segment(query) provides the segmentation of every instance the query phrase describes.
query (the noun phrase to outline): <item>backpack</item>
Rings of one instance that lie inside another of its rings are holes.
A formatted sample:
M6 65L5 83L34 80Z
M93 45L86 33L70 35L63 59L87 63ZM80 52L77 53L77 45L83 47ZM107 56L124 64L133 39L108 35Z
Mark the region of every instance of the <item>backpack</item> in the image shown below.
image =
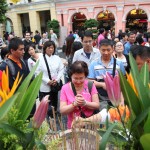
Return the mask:
M92 81L88 81L88 89L90 94L91 94L92 86L93 86L93 82Z
M4 60L4 61L7 65L9 69L10 73L12 76L13 80L15 80L15 78L16 72L15 67L13 63L10 59L6 58L8 59ZM21 60L25 66L26 66L25 62L21 59Z

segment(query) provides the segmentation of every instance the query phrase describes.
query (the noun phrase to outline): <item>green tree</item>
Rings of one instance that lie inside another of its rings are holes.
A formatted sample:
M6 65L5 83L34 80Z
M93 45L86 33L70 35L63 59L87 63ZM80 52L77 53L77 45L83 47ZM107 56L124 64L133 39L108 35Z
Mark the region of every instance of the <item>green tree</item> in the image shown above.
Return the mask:
M87 19L84 25L84 28L88 30L91 30L93 34L93 38L96 39L97 39L98 35L98 30L97 29L98 25L98 21L94 19L89 19L88 21Z
M7 12L8 8L8 6L6 0L0 0L0 23L3 23L6 19L5 13Z
M50 22L50 19L47 23L47 26L49 30L52 29L53 29L54 33L56 33L57 37L59 37L59 33L60 29L59 21L54 19L52 20Z

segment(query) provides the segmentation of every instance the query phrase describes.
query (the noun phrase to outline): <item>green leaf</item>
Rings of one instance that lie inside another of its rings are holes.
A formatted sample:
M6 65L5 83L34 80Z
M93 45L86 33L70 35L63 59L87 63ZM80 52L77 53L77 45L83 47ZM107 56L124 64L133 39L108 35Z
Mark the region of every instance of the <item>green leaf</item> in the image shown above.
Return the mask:
M145 109L142 113L141 111L140 115L138 115L134 121L133 121L131 129L133 129L137 127L145 118L149 112L150 108Z
M140 139L140 141L142 145L144 150L149 150L150 148L150 134L144 134Z
M124 76L120 70L119 72L121 87L121 88L125 101L125 103L126 101L129 107L130 108L132 108L129 110L134 112L131 112L133 116L136 115L136 116L140 114L141 112L141 107L139 98L137 96L132 88L129 84Z
M18 120L23 120L25 121L29 115L31 111L34 104L35 104L36 98L38 94L41 84L42 80L42 71L32 82L26 92L25 91L25 96L23 98L23 102L21 106L20 108L19 106L19 111L20 113L18 117Z
M113 130L113 128L118 124L116 123L113 124L108 128L106 132L102 137L102 139L100 143L100 148L98 149L102 150L105 150L106 146L107 143L112 130Z
M131 68L131 74L132 72L134 82L138 92L139 98L141 102L142 106L141 104L142 107L141 107L143 110L149 107L150 105L150 100L148 100L149 98L148 88L147 88L148 86L145 87L143 82L144 80L142 82L141 76L140 78L140 74L138 70L137 65L132 55L130 53L129 56ZM143 74L148 74L145 72L145 70ZM146 76L148 75L143 75Z
M29 74L25 79L18 89L18 90L16 91L20 93L16 101L16 107L20 107L22 104L24 100L24 97L26 93L26 89L27 90L32 78L33 78L35 71L39 63L39 61L38 61Z
M46 146L39 140L35 140L35 143L37 147L37 149L42 150L46 150Z
M147 119L144 125L144 133L150 133L150 111Z
M148 87L149 79L149 74L148 65L145 63L142 68L140 72L140 76L143 83L145 87Z
M109 141L113 141L112 140L117 138L117 142L126 142L126 140L123 136L119 134L119 130L118 132L112 131L109 137ZM98 132L100 135L101 136L102 136L106 133L107 129L106 131L102 130L99 129Z
M0 121L1 121L12 107L12 106L16 100L19 94L20 93L17 93L14 95L5 102L0 108Z
M21 131L17 129L17 128L10 125L6 123L1 123L0 126L0 128L4 130L4 131L9 133L14 134L19 137L25 139L25 134Z

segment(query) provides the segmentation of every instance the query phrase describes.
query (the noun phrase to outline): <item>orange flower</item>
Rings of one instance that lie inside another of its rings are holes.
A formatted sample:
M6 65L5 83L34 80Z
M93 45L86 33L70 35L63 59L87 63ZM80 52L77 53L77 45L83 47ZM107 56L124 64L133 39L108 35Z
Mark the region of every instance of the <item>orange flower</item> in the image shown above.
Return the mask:
M13 95L17 88L22 78L21 76L19 79L19 71L13 85L11 91L9 88L9 76L8 67L5 69L7 70L2 72L2 76L0 76L1 80L0 78L1 82L0 91L0 107Z
M127 79L128 82L134 91L137 96L138 96L138 92L135 85L131 72L130 74L126 73Z
M110 119L113 123L115 120L120 121L120 116L118 112L117 108L111 108L109 109ZM127 121L128 120L130 116L130 112L127 106L119 106L118 108L121 115L122 116L123 116L125 112L125 121Z

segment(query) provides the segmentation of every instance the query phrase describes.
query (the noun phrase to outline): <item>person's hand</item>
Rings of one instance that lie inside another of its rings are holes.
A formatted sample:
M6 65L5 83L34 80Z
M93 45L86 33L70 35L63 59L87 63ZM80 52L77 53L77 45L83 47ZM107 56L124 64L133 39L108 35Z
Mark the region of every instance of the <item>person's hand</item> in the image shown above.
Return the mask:
M50 87L53 83L53 80L49 80L49 82L47 83Z
M77 94L75 98L75 103L76 101L77 106L85 106L86 102L86 101L82 95L81 94Z
M52 81L52 86L56 86L57 82L56 80L52 80L53 82Z

